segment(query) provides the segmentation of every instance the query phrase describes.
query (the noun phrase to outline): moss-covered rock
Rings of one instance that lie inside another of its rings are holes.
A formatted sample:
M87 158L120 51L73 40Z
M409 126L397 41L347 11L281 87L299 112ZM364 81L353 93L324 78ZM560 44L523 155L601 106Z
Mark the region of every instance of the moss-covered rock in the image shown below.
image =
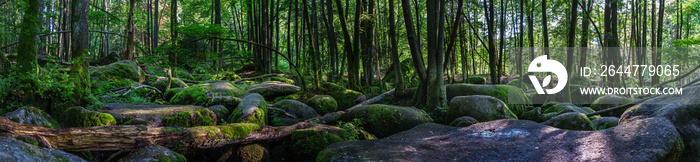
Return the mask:
M212 98L218 96L240 96L247 95L248 92L237 87L228 82L218 81L216 82L211 82L194 85L187 88L178 93L170 99L170 104L180 104L193 105L206 106L211 99Z
M164 92L164 96L167 101L169 101L178 93L184 90L186 88L171 88Z
M11 138L4 137L0 137L0 161L72 161L81 162L85 160L75 155L59 150L40 147Z
M550 119L556 116L558 116L562 114L570 112L574 112L586 114L592 113L594 112L591 108L585 107L580 107L570 103L557 103L547 108L542 111L542 116L538 119L534 121L545 121Z
M199 134L207 134L207 138L212 139L219 139L223 138L232 140L236 140L246 138L250 132L256 131L261 129L260 125L252 123L232 123L225 125L210 126L194 127L188 129L186 133Z
M417 125L433 121L424 111L411 107L403 107L390 105L376 104L368 105L358 107L348 112L340 118L344 121L351 121L357 118L363 121L362 127L369 132L381 138L402 131L407 130Z
M59 120L64 123L64 126L71 127L83 127L104 126L112 126L117 124L115 118L111 115L107 113L102 113L85 109L82 107L75 106L77 107L72 107L67 109L60 115Z
M547 125L554 127L563 129L576 130L594 130L594 126L593 124L588 118L585 114L576 112L569 112L557 116L542 123L542 124Z
M229 116L227 121L231 123L236 123L240 122L247 123L254 123L262 125L266 125L267 121L267 114L268 110L266 101L264 99L261 95L256 93L252 93L244 98L240 104L235 108Z
M216 125L217 118L215 114L207 109L195 109L194 111L190 111L182 112L176 114L172 116L162 118L162 122L163 126L191 127L196 126L209 126Z
M347 88L345 88L343 86L335 84L336 83L327 82L323 82L321 83L321 87L324 91L328 92L343 91Z
M479 122L475 119L471 117L467 116L464 116L457 118L451 122L450 123L449 125L451 126L458 127L467 127L474 124L478 123Z
M275 102L284 99L288 99L302 101L306 101L316 95L313 94L305 91L301 91L290 95L288 95L283 97L279 97L275 98Z
M471 76L467 78L467 83L474 84L484 84L486 83L486 79L485 77L477 76Z
M319 115L314 109L299 101L295 100L290 100L287 99L276 102L273 106L279 108L283 110L289 114L297 117L297 119L306 119L313 118L319 116Z
M90 70L91 78L99 80L106 80L119 79L126 78L136 82L141 83L145 80L145 74L141 68L134 62L130 60L125 60L117 62L108 65Z
M242 100L241 98L230 96L215 96L217 97L213 97L208 104L209 105L222 105L229 109L233 109L237 107L238 105Z
M500 119L517 119L517 117L502 101L497 98L489 96L477 95L473 95L469 96L459 96L454 98L450 101L449 108L446 114L445 121L450 122L461 116L470 116L477 120L482 122L495 120Z
M188 160L183 155L169 149L159 146L152 146L137 150L129 154L125 157L119 160L121 162L139 162L152 161L173 162L185 162Z
M296 93L300 91L300 87L293 85L281 82L275 81L267 81L265 82L259 83L251 85L247 90L251 93L257 93L267 98L273 99L277 97L282 96L288 95Z
M329 95L333 97L336 101L338 105L338 109L343 110L344 110L367 100L367 97L361 93L353 90L348 89L344 89L346 90L330 92Z
M630 98L614 95L608 95L597 98L591 105L590 108L596 111L598 111L617 106L623 105L632 102L636 101L635 100ZM620 117L627 109L628 108L632 106L631 104L629 107L618 109L612 112L601 114L604 116L609 116Z
M187 80L194 80L194 78L190 73L183 69L178 69L176 72L175 76L182 79Z
M233 72L227 71L223 71L225 72L220 72L212 76L214 78L211 80L218 80L231 81L235 81L241 79L241 77L237 75Z
M270 161L270 157L269 152L265 147L259 144L248 144L235 148L234 155L230 156L229 157L226 161L245 162L266 162Z
M60 129L61 128L57 121L53 119L50 115L37 108L29 106L26 106L9 113L4 117L7 119L20 123L33 125L56 129Z
M601 130L614 127L618 125L619 118L615 117L601 117L591 121L593 124L596 130Z
M215 114L216 114L218 120L225 121L221 119L224 119L229 115L230 115L230 112L225 106L221 105L214 105L207 108Z
M313 161L318 153L327 146L337 142L353 140L366 140L375 139L377 138L365 131L360 131L357 138L348 138L347 135L353 130L347 130L339 127L326 125L317 125L311 128L295 130L290 136L289 140L285 141L286 150L290 150L292 155L292 161Z
M446 90L446 96L448 101L457 96L482 95L494 97L499 99L508 104L507 105L514 114L522 119L530 119L531 117L527 116L523 116L524 112L528 111L526 108L531 106L531 102L524 92L519 88L507 85L487 85L465 84L451 84L445 86Z
M334 98L328 95L317 95L307 100L307 105L308 105L316 110L321 115L337 111L338 107L338 104Z
M168 80L167 78L159 78L158 80L150 84L154 87L162 91L166 91ZM186 83L178 78L173 78L171 84L170 88L187 88L188 86Z

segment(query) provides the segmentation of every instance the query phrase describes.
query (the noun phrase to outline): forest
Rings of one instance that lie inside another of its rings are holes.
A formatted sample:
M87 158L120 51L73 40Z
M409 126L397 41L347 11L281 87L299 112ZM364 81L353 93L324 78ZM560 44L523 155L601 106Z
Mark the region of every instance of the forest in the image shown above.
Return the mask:
M694 0L228 0L78 0L0 0L0 161L413 161L697 161L700 157L700 14L700 1Z

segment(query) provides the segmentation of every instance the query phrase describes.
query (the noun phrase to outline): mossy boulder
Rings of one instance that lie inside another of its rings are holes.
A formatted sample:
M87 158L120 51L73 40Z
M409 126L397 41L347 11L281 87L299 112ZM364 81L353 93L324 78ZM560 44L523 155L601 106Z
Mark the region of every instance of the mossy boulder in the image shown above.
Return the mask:
M235 86L228 82L220 81L210 82L194 85L184 89L171 98L169 103L173 104L196 105L202 106L206 106L213 97L220 96L243 96L248 94L248 92Z
M497 98L506 103L507 105L514 114L522 119L530 119L531 117L527 116L523 116L524 112L529 111L525 109L531 105L531 101L523 91L519 88L513 86L505 85L487 85L465 84L450 84L445 86L446 92L447 101L451 101L454 97L458 96L481 95L489 96Z
M344 121L351 121L354 119L361 119L363 123L361 127L380 138L412 128L417 125L434 121L424 111L411 107L406 107L378 104L374 104L372 105L367 105L358 107L348 112L340 118Z
M300 91L300 87L293 85L281 82L275 81L267 81L265 82L259 83L251 85L247 90L251 93L257 93L267 98L272 99L276 98L276 97L288 95L296 93Z
M345 130L339 127L326 125L317 125L311 128L295 130L290 136L289 140L285 141L286 150L290 150L292 154L291 160L296 161L313 161L319 152L329 145L338 142L352 140L362 140L377 139L374 136L364 131L359 131L358 139L351 139L345 136L345 135L349 134L349 130Z
M309 101L305 102L321 115L337 111L338 107L338 104L334 98L328 95L317 95L307 100Z
M77 106L69 108L62 112L58 119L65 124L63 126L72 127L82 127L105 126L112 126L117 124L115 118L111 115L107 113L102 113L94 111L88 110L82 107Z
M235 81L241 79L241 77L237 75L233 72L227 71L223 71L225 72L220 72L212 76L213 78L213 80L218 80L231 81Z
M330 92L328 95L332 96L336 101L338 105L338 109L343 110L347 109L368 99L367 98L367 97L361 93L353 90L348 89L344 89L346 90Z
M288 99L302 101L306 101L316 95L313 94L305 91L301 91L290 95L288 95L283 97L279 97L275 98L275 102L284 99Z
M545 121L550 119L556 116L558 116L565 113L574 112L586 114L592 113L594 112L591 108L585 107L580 107L570 103L557 103L547 108L542 111L542 114L539 119L534 121Z
M467 78L467 83L474 84L484 84L486 83L486 79L485 77L477 76L471 76Z
M194 77L187 71L183 69L178 69L176 72L175 76L182 79L187 80L194 80Z
M152 161L175 162L185 162L188 160L183 155L169 149L159 146L151 146L134 151L118 161L123 162L139 162Z
M207 134L207 139L219 139L225 138L226 139L235 140L242 139L248 137L248 134L254 131L257 131L261 129L260 125L252 123L233 123L225 125L210 126L194 127L190 128L184 133L199 134ZM175 129L171 131L181 131L181 129ZM213 142L217 142L214 140L210 141Z
M186 88L171 88L164 92L164 96L167 101L169 101L178 93L184 90Z
M150 84L154 87L162 91L166 91L168 80L167 78L158 78L158 80ZM170 88L187 88L188 86L186 83L178 78L173 78L171 84Z
M92 69L90 71L91 78L98 80L103 80L103 81L116 79L120 79L124 78L129 79L135 82L142 83L145 79L145 72L134 62L130 60L125 60L113 63L106 66L101 67Z
M270 161L270 154L268 150L263 146L259 144L248 144L246 145L240 146L236 148L233 155L229 157L226 161L245 162L266 162Z
M224 121L221 119L223 119L229 115L230 115L230 112L225 106L221 105L214 105L207 108L208 109L216 115L218 119Z
M591 121L593 124L595 129L597 130L601 130L614 127L618 125L619 118L615 117L601 117Z
M145 104L106 103L103 111L102 112L110 114L116 119L118 123L130 123L135 124L140 122L133 123L139 120L147 121L147 125L152 126L177 126L182 127L203 126L216 125L217 115L206 108L197 106L187 105L167 105Z
M477 95L473 95L469 96L461 96L455 97L450 101L449 108L446 114L445 119L446 122L450 122L461 116L470 116L479 121L490 121L500 119L517 119L517 117L502 101L497 98L489 96Z
M576 112L569 112L557 116L542 123L542 124L555 127L557 128L573 130L594 130L594 126L593 124L588 118L585 114Z
M319 114L311 107L299 101L286 99L277 102L272 106L283 110L289 114L297 117L297 119L306 119L313 118L319 116Z
M324 91L329 92L339 91L343 91L347 88L345 88L343 86L335 84L336 83L326 82L322 82L321 85L321 87Z
M41 147L27 143L11 138L4 137L0 137L0 161L62 161L81 162L86 161L81 158L75 155L59 150Z
M479 122L475 119L469 116L463 116L458 118L457 118L451 122L450 123L449 125L451 126L458 127L467 127L474 124L478 123Z
M597 98L590 106L590 108L596 111L604 110L605 109L622 105L633 102L636 100L630 98L614 95L607 95ZM629 107L618 109L612 112L601 114L604 116L610 116L619 117L624 113L626 109L633 106L631 104Z
M238 122L247 123L254 123L262 125L266 125L267 121L267 115L268 111L267 107L267 103L264 98L264 97L256 93L252 93L244 98L241 102L232 112L229 116L227 121L231 123L240 123Z
M33 125L45 127L55 129L59 129L61 128L57 121L53 119L50 115L39 109L34 107L29 106L25 106L9 113L5 117L6 119L14 121L20 123Z
M209 105L222 105L229 109L233 109L237 107L238 105L242 100L242 99L237 97L231 96L215 96L217 97L212 97L212 98L208 104Z

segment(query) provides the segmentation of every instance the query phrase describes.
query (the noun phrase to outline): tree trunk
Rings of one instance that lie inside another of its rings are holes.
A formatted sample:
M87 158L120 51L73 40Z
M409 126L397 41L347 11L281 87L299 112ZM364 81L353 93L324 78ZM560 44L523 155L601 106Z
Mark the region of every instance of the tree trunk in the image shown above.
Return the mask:
M577 20L577 12L578 0L572 0L572 5L570 11L571 16L568 23L569 23L568 35L567 42L567 62L566 67L567 71L572 72L570 76L573 76L574 53L575 39ZM567 86L564 90L564 100L570 102L571 102L571 92L569 87ZM570 78L572 77L567 77Z
M154 7L154 16L153 14L154 20L153 36L152 41L152 46L154 49L158 48L159 29L160 20L159 9L159 0L155 0ZM153 53L156 53L154 50Z
M170 23L171 39L171 46L175 49L177 49L178 39L178 35L177 28L178 24L177 15L177 0L171 0L171 15L170 19L171 25ZM172 50L171 49L169 58L170 60L169 68L173 75L171 76L176 77L177 77L177 55L178 51L174 50Z
M223 41L217 40L213 40L213 44L212 45L215 53L218 54L218 59L217 63L219 71L220 70L224 69L223 64L224 61L223 54L221 51L222 47L221 42ZM220 27L221 27L221 4L220 0L214 0L214 22L215 26ZM222 33L217 33L217 37L218 35L220 38Z
M422 56L416 35L416 31L413 27L413 20L411 14L410 3L406 0L401 0L402 4L402 9L404 14L404 18L406 33L411 54L416 72L420 80L424 80L426 77L426 73L425 66L423 61Z
M362 60L362 69L363 73L364 85L366 85L366 89L369 90L371 89L373 78L373 68L372 64L375 53L374 50L374 21L376 20L374 17L374 0L362 0L363 6L362 10L366 10L362 16L361 25L362 23L361 37Z
M19 69L20 74L26 74L27 76L32 74L36 75L39 74L39 69L37 59L37 36L39 32L38 20L39 8L39 0L28 0L26 9L20 27L20 33L17 48L17 63L19 66L18 71Z
M429 112L434 112L437 108L442 106L445 101L445 92L443 87L444 79L443 61L444 29L444 20L445 6L444 0L428 0L426 5L428 29L438 29L436 30L429 30L427 35L428 51L428 78L426 79L427 83L420 83L427 86L425 96L426 100L424 106Z
M133 17L135 5L135 0L129 0L129 11L128 16L127 27L126 31L128 36L127 41L127 45L126 50L123 55L122 58L126 60L134 60L133 56L134 46L134 22Z
M491 83L493 84L497 84L500 79L498 75L497 68L497 57L495 52L496 49L494 37L494 24L495 26L494 19L494 4L493 0L489 0L488 3L489 1L488 7L485 0L484 3L483 1L486 14L487 24L488 45L489 45L488 51L489 61L489 67L491 79Z
M362 7L362 2L357 1L356 5L354 33L353 47L354 47L353 53L347 55L348 59L348 81L349 79L348 88L355 90L360 90L361 86L360 75L360 44L361 28L360 30L361 24Z
M590 14L591 13L585 14L582 15L586 17L582 19L582 29L581 42L580 57L579 66L582 67L586 67L587 51L588 44L589 40L588 35L589 37L589 22L590 24L589 18L587 18L588 14ZM585 1L587 0L583 0L583 6L585 7L581 7L586 10L583 12L590 12L590 11L592 4L592 0L588 0L588 2Z
M389 24L390 28L389 32L390 44L390 55L391 55L394 68L395 76L395 95L400 96L405 93L405 89L403 81L402 69L397 48L398 44L396 37L395 17L394 6L394 0L389 0L388 8L389 10ZM390 73L386 75L391 75Z
M665 0L661 0L659 4L659 13L657 27L658 27L657 31L656 42L656 46L657 48L661 48L663 43L662 44L663 38L663 25L665 4ZM653 60L652 66L653 65L657 66L661 64L661 60L660 58L661 53L657 52L655 57L651 60ZM652 85L656 85L660 82L660 78L659 75L655 75L653 76L652 77Z
M90 95L90 78L88 70L88 65L89 33L88 22L89 4L89 0L73 0L71 6L72 13L71 20L71 29L72 33L71 42L72 47L71 52L73 56L72 63L70 71L70 75L76 87L74 93L78 98L81 98Z
M541 9L542 7L542 16L543 40L544 43L543 44L545 56L546 54L549 59L549 45L548 26L546 8L547 7L546 2L548 0L542 0Z

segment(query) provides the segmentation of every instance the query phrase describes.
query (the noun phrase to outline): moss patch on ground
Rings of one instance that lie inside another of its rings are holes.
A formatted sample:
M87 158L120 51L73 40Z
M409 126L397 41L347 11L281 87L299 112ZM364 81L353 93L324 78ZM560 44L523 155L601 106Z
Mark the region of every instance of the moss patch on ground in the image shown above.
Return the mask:
M63 122L65 126L72 127L83 127L104 126L112 126L117 123L115 119L112 115L105 113L101 113L94 111L87 110L81 107L72 107L67 109L63 112L59 118L59 120Z

